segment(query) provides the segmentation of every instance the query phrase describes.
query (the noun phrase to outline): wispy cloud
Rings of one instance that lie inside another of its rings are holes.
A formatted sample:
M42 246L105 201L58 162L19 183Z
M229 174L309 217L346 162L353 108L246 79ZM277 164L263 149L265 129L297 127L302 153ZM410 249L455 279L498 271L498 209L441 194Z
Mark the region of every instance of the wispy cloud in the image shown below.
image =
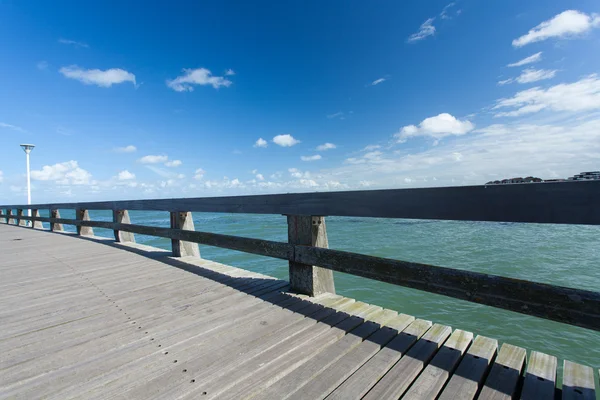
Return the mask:
M196 69L183 69L184 74L166 82L167 86L178 92L183 92L187 91L190 92L194 90L194 85L205 86L211 86L216 89L223 87L228 87L233 84L233 82L223 77L212 75L211 71L205 68L200 68Z
M324 144L317 146L316 149L318 151L324 151L337 148L336 147L336 145L332 143L324 143Z
M327 118L330 119L337 119L335 118L341 119L345 119L345 115L344 112L340 112L342 111L327 115Z
M514 40L511 44L515 47L521 47L531 43L542 41L552 38L571 38L576 37L588 32L592 29L600 26L600 15L596 14L588 15L576 10L567 10L555 16L551 19L543 22L533 28L526 34Z
M119 68L114 68L106 70L92 69L84 69L74 65L60 68L59 72L67 78L76 80L88 85L96 85L100 87L110 87L114 84L118 84L126 82L130 82L136 85L136 79L134 74Z
M258 138L260 139L257 139L253 147L262 148L266 148L268 145L267 141L262 138Z
M387 80L384 78L380 78L376 80L371 83L371 86L374 86L384 82L385 81Z
M229 69L225 71L225 76L231 76L236 75L235 71L231 69Z
M300 143L300 140L295 139L292 135L288 134L281 134L283 135L278 135L273 138L273 142L278 145L282 147L290 147Z
M41 61L36 64L37 69L42 70L46 70L48 67L48 63L45 61Z
M528 69L523 70L519 76L515 78L511 78L499 81L497 85L504 85L515 82L523 84L530 83L542 80L550 79L554 78L558 70L549 70L528 68Z
M316 155L308 156L302 156L300 157L302 161L308 162L311 161L316 161L321 159L322 157L321 155L317 154Z
M0 128L4 128L12 130L23 133L27 133L27 131L21 127L6 123L2 122L0 122Z
M142 163L143 164L153 164L164 163L168 161L168 156L164 155L148 155L139 159L138 162Z
M452 18L449 14L448 12L450 8L454 7L456 3L452 2L445 6L440 14L440 18L443 19L450 19ZM460 10L458 10L457 15L460 14Z
M426 38L435 34L436 30L435 26L433 26L433 21L434 23L435 18L429 18L423 23L421 25L419 29L416 33L411 34L407 40L407 42L412 43L422 40Z
M169 161L166 161L164 165L168 167L178 167L182 165L182 161L180 160L173 160Z
M77 41L66 39L64 39L62 38L57 41L62 44L70 45L74 46L78 48L89 48L89 45L85 43Z
M121 153L131 153L137 151L137 150L136 146L132 145L126 145L128 146L121 147L117 147L113 149L114 152Z
M532 55L514 63L508 64L507 67L517 67L541 61L542 57L541 58L542 52L538 52L538 53Z

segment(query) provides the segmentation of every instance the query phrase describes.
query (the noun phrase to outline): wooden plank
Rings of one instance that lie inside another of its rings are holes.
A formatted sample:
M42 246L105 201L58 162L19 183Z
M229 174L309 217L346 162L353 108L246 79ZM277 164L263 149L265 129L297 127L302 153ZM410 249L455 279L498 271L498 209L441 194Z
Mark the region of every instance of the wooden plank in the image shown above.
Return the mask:
M305 294L311 296L316 296L323 293L335 293L335 288L332 270L289 260L289 280L292 291ZM289 215L287 216L288 232L288 243L292 245L297 245L314 246L324 248L329 248L324 217Z
M562 400L596 400L594 370L590 367L574 363L564 359L563 370Z
M525 400L542 399L554 399L555 393L557 362L557 358L540 352L532 351L527 366L527 372L524 379L523 388L521 394L521 399Z
M326 399L331 400L361 399L385 374L422 336L432 325L430 321L417 319L408 326L405 330L401 332L374 356L362 366L331 394Z
M389 321L380 329L338 360L332 364L289 397L289 400L296 399L323 399L341 384L380 350L384 346L388 343L401 331L414 321L414 317L404 314L400 314Z
M436 398L446 382L455 369L467 348L470 344L473 337L473 333L460 330L455 330L411 387L409 391L403 396L403 399L412 400L426 400Z
M301 263L320 266L341 272L460 299L587 328L600 331L600 293L576 289L469 271L377 257L329 249L296 245L294 249L294 260Z
M46 204L32 206L36 208L80 208L101 210L111 209L177 211L273 214L294 215L345 216L492 221L585 224L600 224L600 181L563 182L503 185L356 191L200 198L141 200ZM27 208L21 205L3 205L4 208Z
M478 336L473 342L460 364L438 399L440 400L471 399L475 398L478 391L482 384L490 365L496 354L497 348L497 341L483 336Z
M397 399L403 394L452 332L450 327L438 324L434 324L431 328L383 377L367 394L364 398L365 400L382 399Z
M113 210L113 222L117 224L131 224L129 215L128 210ZM126 242L135 243L135 238L133 233L125 231L114 230L114 236L116 241L122 243Z
M504 343L500 350L478 399L489 400L508 400L513 398L516 394L518 384L524 368L526 356L526 350L519 347Z

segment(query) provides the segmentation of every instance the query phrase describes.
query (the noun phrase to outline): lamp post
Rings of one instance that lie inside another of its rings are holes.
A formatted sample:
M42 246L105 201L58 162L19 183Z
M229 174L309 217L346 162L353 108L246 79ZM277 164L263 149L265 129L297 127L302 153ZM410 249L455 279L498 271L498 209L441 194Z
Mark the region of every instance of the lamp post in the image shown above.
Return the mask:
M31 196L30 173L30 153L33 149L35 146L32 144L20 144L21 148L23 149L26 154L27 181L27 204L30 205L31 203ZM30 218L31 216L31 209L28 209L27 213ZM28 220L27 225L31 224Z

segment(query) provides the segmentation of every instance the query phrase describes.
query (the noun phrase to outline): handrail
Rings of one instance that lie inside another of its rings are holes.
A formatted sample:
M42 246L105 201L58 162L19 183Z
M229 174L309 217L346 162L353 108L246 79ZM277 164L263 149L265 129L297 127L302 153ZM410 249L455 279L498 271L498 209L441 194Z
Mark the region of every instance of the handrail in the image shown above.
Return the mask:
M600 331L600 293L589 291L533 282L493 275L371 256L304 245L196 231L113 222L41 217L37 215L30 217L20 214L14 215L0 215L0 219L4 218L18 221L40 221L55 224L68 224L80 227L98 227L115 230L155 236L225 248L287 260L300 265L315 266L368 278L495 307L595 330Z
M316 216L342 216L455 220L476 221L520 222L600 225L600 181L574 181L522 184L404 189L333 192L221 197L116 201L70 203L57 203L26 205L4 205L0 207L6 209L53 209L76 208L91 210L124 210L244 213Z

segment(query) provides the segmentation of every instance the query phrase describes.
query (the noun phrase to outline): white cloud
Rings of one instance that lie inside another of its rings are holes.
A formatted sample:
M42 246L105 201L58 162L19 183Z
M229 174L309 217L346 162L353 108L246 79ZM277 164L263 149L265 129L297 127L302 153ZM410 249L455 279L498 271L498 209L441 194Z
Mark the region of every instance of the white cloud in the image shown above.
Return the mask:
M62 39L62 38L58 40L59 43L68 45L72 45L76 47L90 48L89 47L89 45L85 43L67 39Z
M3 171L0 170L0 183L3 182Z
M127 170L123 170L118 173L117 178L119 181L130 180L136 179L135 178L135 174L132 173Z
M532 55L514 63L508 64L507 67L517 67L541 61L542 57L541 58L542 52L538 52L538 53Z
M41 61L37 63L36 66L39 70L46 70L48 67L48 63L45 61Z
M462 135L474 130L474 124L467 120L460 120L447 113L442 113L436 116L424 119L418 126L412 125L404 126L399 132L394 135L400 143L406 141L408 138L418 136L429 136L438 139L451 135Z
M24 133L28 132L26 130L18 126L13 125L2 122L0 122L0 128L4 128L13 130L19 132Z
M257 174L255 175L256 179L260 180L258 181L263 181L265 179L263 175L259 173L260 174Z
M148 155L139 159L138 162L142 163L143 164L149 164L166 163L168 160L168 156L164 155Z
M600 16L597 14L588 15L576 10L567 10L555 16L551 19L543 22L532 29L526 34L514 40L511 44L515 47L521 47L531 43L542 41L551 38L569 38L581 35L596 27L600 26Z
M201 180L203 178L205 174L205 170L201 169L203 168L197 168L194 175L194 179L199 180Z
M531 68L524 70L516 79L517 82L522 84L534 82L553 78L556 74L557 70L548 70L540 69L538 70Z
M410 43L422 40L426 38L435 34L436 28L432 25L435 18L429 18L420 26L419 30L415 33L411 34L407 40Z
M302 161L306 161L306 162L310 161L314 161L319 160L322 158L321 155L317 154L316 155L308 156L302 156L300 157Z
M329 119L333 119L338 118L343 120L344 118L345 120L345 116L344 112L340 112L342 111L338 112L335 112L337 113L327 115L328 120Z
M300 141L294 138L292 135L288 134L282 134L274 137L272 141L276 144L283 147L290 147L300 143Z
M364 149L363 147L363 151L372 151L381 148L381 146L379 145L367 145Z
M235 75L235 74L234 70L230 69L229 69L225 71L225 75L227 76L231 76Z
M90 184L94 181L91 180L92 176L89 172L79 167L77 161L72 160L67 162L59 163L50 166L48 165L44 166L41 170L31 170L31 178L35 180L46 181L54 181L61 185L66 185L70 184L77 185L85 185Z
M497 84L501 86L504 85L514 82L514 78L507 78L509 79L502 80L497 82Z
M200 68L196 69L183 69L184 74L172 80L167 80L167 86L176 91L179 92L189 91L190 92L194 90L194 85L206 86L209 85L216 89L223 87L229 87L233 82L226 78L212 75L211 71L205 68Z
M448 14L448 9L456 5L454 4L456 3L452 2L445 6L440 14L440 18L443 19L451 19L451 18ZM460 10L458 10L457 13L458 16L460 14Z
M380 78L376 80L371 83L372 86L374 86L384 82L385 81L387 80L384 78Z
M332 143L324 143L324 144L317 146L316 149L318 151L325 151L331 149L335 149L336 147L336 145Z
M178 160L171 160L173 161L169 161L165 162L165 166L170 167L177 167L182 165L182 161Z
M76 80L88 85L96 85L100 87L110 87L114 84L118 84L126 82L130 82L136 85L136 79L134 74L119 68L114 68L106 70L92 69L83 69L75 65L60 68L59 72L68 78Z
M137 151L137 150L136 146L132 145L126 145L128 146L114 148L114 151L118 153L131 153Z
M268 145L267 141L262 138L258 138L260 139L257 139L253 147L257 147L264 148L268 146Z
M508 116L513 117L537 112L543 110L579 112L584 111L600 109L600 79L594 74L573 83L563 83L544 89L537 87L518 92L512 98L507 98L499 99L492 110L507 109L511 111L500 111L495 114L496 117Z

